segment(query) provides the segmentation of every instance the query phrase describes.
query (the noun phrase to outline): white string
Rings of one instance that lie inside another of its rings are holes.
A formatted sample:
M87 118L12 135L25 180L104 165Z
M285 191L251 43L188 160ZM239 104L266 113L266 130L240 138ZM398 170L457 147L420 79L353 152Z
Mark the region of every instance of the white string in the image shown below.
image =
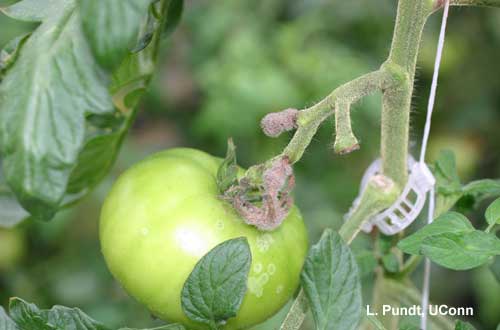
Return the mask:
M449 0L445 0L445 4L436 56L433 76L427 111L426 121L425 125L420 157L420 162L424 162L430 132L432 115L434 107L439 73L444 45L446 28L449 10ZM421 306L422 304L421 330L426 330L429 304L430 282L430 277L431 265L430 261L427 257L425 260L422 299ZM428 222L430 224L433 220L435 207L435 192L434 187L429 193Z
M431 119L434 107L439 73L440 66L444 45L445 35L448 16L449 8L449 0L446 0L444 10L438 44L437 52L436 54L434 70L431 88L428 104L426 121L424 130L424 134L421 149L420 162L424 162L430 130L431 124Z
M424 270L424 274L422 294L422 304L421 329L426 330L429 303L430 285L430 278L431 264L429 259L425 258ZM429 193L428 221L428 223L432 223L434 213L435 205L435 192L434 187Z

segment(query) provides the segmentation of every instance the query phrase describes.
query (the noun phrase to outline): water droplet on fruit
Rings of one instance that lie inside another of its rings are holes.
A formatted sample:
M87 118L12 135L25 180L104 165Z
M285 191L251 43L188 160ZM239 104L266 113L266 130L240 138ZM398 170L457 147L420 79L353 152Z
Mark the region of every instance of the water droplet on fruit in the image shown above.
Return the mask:
M283 285L278 285L280 286L277 286L276 290L276 294L280 294L283 290Z
M264 273L259 276L252 276L248 278L248 289L251 293L260 298L263 294L263 290L264 286L269 280L269 275L266 273Z
M268 266L267 270L269 274L269 275L273 275L274 274L276 270L276 266L272 263L271 262Z
M257 247L260 252L266 252L274 242L274 240L272 236L270 234L266 233L259 236L256 241Z
M224 224L223 220L221 220L219 219L216 223L216 229L221 230L225 229L224 228Z
M149 229L145 227L144 226L141 230L141 234L144 236L147 236L149 233Z
M263 268L261 263L256 263L258 264L255 264L254 268L254 272L259 273L262 271L262 267Z

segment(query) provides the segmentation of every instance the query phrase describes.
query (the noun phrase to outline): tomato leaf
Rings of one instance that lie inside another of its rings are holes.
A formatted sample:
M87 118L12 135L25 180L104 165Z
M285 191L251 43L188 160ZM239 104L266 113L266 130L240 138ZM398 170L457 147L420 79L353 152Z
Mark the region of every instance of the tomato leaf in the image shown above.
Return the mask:
M474 181L463 186L460 183L456 168L456 162L455 157L452 151L442 151L439 156L433 167L433 172L436 179L436 195L435 216L439 216L445 212L449 211L453 206L457 205L457 208L465 211L474 207L477 203L486 198L500 195L500 181L488 179Z
M304 269L301 275L301 281L312 310L317 330L331 330L335 329L352 330L357 329L362 313L361 288L356 261L352 252L337 233L331 230L326 229L319 242L311 248L309 255L305 262Z
M377 266L377 260L374 255L373 251L365 249L361 249L363 250L354 251L356 261L358 265L359 274L360 278L363 278L372 274L376 268Z
M441 152L433 167L433 172L436 179L436 201L435 214L439 215L449 210L457 201L462 195L462 191L460 181L457 173L455 156L453 152L448 150L446 150Z
M40 22L51 17L56 10L64 11L69 6L73 6L75 0L60 0L56 1L46 0L21 0L6 8L1 9L3 13L12 18L19 20L30 22Z
M472 195L477 197L482 196L490 197L491 196L500 195L500 180L484 179L482 180L473 181L468 184L464 186L463 191L465 195Z
M22 221L30 215L25 211L20 205L12 192L5 181L2 171L1 166L2 162L0 158L0 227L4 227L9 228L13 227Z
M41 330L62 330L71 329L94 330L108 330L110 329L92 319L80 310L76 308L71 308L60 306L55 306L49 310L40 310L33 304L28 303L18 298L12 298L9 305L11 318L17 325L20 329Z
M418 326L411 324L406 324L402 325L399 329L400 330L420 330L422 329Z
M153 5L160 14L153 17L151 11L140 20L137 35L143 35L147 29L147 21L155 21L150 43L139 53L127 52L118 67L111 75L99 69L82 28L80 3L76 0L24 0L2 10L7 14L17 19L42 22L32 35L25 40L13 63L9 62L9 67L0 86L0 152L3 156L3 168L6 182L24 209L37 218L50 219L57 210L82 198L108 173L116 158L124 138L134 119L139 98L144 92L154 71L161 31L166 15L167 2L159 1Z
M435 164L435 171L438 175L437 180L441 182L441 186L443 189L446 188L450 191L456 190L460 188L460 182L457 171L456 164L456 160L453 151L449 150L443 150L440 154Z
M495 277L498 283L500 283L500 256L496 256L492 264L489 266L490 270Z
M458 320L457 321L455 326L455 330L475 330L475 328L469 323Z
M164 30L164 35L167 36L171 34L177 27L181 19L184 7L184 0L170 0L168 7L168 13Z
M460 213L453 212L449 212L440 216L430 224L425 226L413 234L400 241L397 246L405 253L416 255L421 254L421 248L423 240L429 237L446 233L465 233L474 231L474 228L468 219Z
M71 173L63 205L69 204L83 196L102 180L114 163L124 139L135 117L137 104L140 98L144 93L154 72L160 34L159 23L154 23L157 28L153 31L152 40L142 51L135 53L129 53L112 76L110 87L115 107L120 110L111 115L103 116L90 116L86 119L93 124L88 133L85 143L79 155L76 165ZM139 33L144 33L148 28L148 22L152 19L156 21L162 20L151 15L143 20Z
M376 330L387 330L381 322L376 316L366 314L365 317ZM399 330L404 330L404 329L400 327ZM407 328L406 330L408 330Z
M146 329L128 328L121 328L118 330L185 330L185 327L182 325L177 323L173 323L173 324L164 325L164 326L157 327L150 329Z
M397 273L399 270L399 262L397 256L393 253L392 252L387 254L382 257L382 263L384 267L385 270L390 273Z
M223 324L230 318L236 316L242 302L247 289L247 279L251 263L251 252L246 238L236 238L219 244L199 260L184 285L181 295L182 308L185 314L193 321L204 323L216 328Z
M152 0L108 0L104 1L100 0L79 0L81 11L82 22L84 31L89 41L90 46L99 64L106 68L111 70L117 67L123 60L137 41L139 36L139 29L143 20L147 13Z
M37 18L44 18L43 22L25 43L15 64L8 71L0 86L0 132L0 146L4 161L3 166L7 181L20 200L22 205L38 218L48 219L52 217L65 193L68 178L84 142L86 122L84 118L90 114L101 114L112 113L114 109L107 87L107 82L102 77L88 48L86 40L81 32L80 15L75 1L66 0L45 1L53 14L47 18L43 10ZM29 0L15 4L16 10L7 8L6 12L19 18L19 7ZM22 15L34 16L29 12Z
M457 206L464 211L467 211L471 209L484 199L493 197L500 196L500 181L498 180L486 179L481 180L473 181L463 186L462 191L462 195L458 201Z
M0 52L0 81L6 72L15 62L19 54L19 52L23 45L30 35L31 34L25 34L15 38L5 45L3 49Z
M493 256L500 255L500 239L491 234L476 230L470 232L454 233L445 233L431 236L423 240L421 248L422 253L434 262L449 269L458 270L465 270L474 268L482 265L488 262Z
M487 221L487 223L491 225L496 224L500 224L500 198L498 198L488 207L485 213L485 217Z
M62 306L55 306L48 310L41 310L34 304L29 303L19 298L12 298L9 305L10 313L10 318L0 305L0 330L68 330L72 329L83 330L110 330L112 329L94 320L77 308L70 308ZM169 324L151 329L141 329L144 330L186 330L181 324ZM121 328L118 330L141 330L134 328Z
M0 329L5 330L19 330L19 328L17 326L10 318L6 313L2 306L0 306Z

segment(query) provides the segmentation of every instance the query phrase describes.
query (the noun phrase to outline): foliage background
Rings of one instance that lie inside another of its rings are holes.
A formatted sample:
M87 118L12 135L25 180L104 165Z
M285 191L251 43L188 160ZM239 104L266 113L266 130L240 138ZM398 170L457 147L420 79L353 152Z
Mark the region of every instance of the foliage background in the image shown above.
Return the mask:
M388 54L396 8L396 0L284 0L248 1L199 0L188 1L183 21L173 37L164 44L158 71L149 92L143 100L140 113L111 175L90 195L74 208L63 211L50 223L27 222L11 230L0 230L0 304L5 306L9 296L18 296L44 307L60 304L80 307L94 318L114 326L142 327L157 324L142 307L129 298L111 277L100 254L97 229L101 203L115 178L126 168L154 151L177 146L195 147L220 156L224 155L228 136L232 136L237 144L239 161L245 166L260 162L279 152L289 138L269 139L259 129L259 121L265 113L291 107L303 108L319 100L337 86L379 66ZM462 180L500 177L500 64L500 10L473 8L452 8L430 144L430 160L443 148L452 149L457 155ZM363 171L377 155L379 146L380 96L373 96L354 108L354 129L362 143L361 151L345 156L333 155L332 148L333 121L324 126L302 160L296 167L297 182L296 200L306 219L312 242L317 240L323 228L340 226L343 215L356 195ZM436 303L458 306L474 306L476 315L470 321L480 329L493 329L500 321L500 286L486 268L463 272L454 272L435 266L433 271L431 299ZM421 51L412 118L412 151L417 153L421 135L440 19L436 14L427 25ZM0 46L34 26L0 16ZM470 218L480 226L485 205ZM368 244L368 237L363 237L355 245L358 249ZM369 292L369 275L365 279L367 296Z

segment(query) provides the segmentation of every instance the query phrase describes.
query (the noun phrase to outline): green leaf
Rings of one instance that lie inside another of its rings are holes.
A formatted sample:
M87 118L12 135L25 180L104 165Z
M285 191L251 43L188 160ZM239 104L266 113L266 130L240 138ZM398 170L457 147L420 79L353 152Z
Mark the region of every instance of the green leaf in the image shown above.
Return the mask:
M437 217L441 216L443 213L447 212L451 209L460 201L463 196L461 192L459 192L443 194L438 191L436 195L436 199L434 216Z
M382 234L380 234L378 239L377 242L377 250L380 255L384 255L390 252L392 248L394 245L394 238L395 237Z
M10 318L6 313L4 309L0 305L0 329L5 330L19 330L19 328L17 326Z
M166 13L162 10L163 16L157 17L151 13L143 20L139 34L140 36L150 32L150 21L153 20L153 24L156 28L153 33L151 41L142 51L128 54L116 71L113 72L110 89L113 95L114 102L122 114L133 115L131 113L138 103L140 96L144 93L151 78L156 69L156 58L158 51L158 44L160 40L161 33L160 29L161 23L165 18Z
M500 180L483 179L485 180L480 180L471 182L463 187L463 191L464 195L471 195L477 197L477 198L482 197L488 197L500 195Z
M62 0L58 1L50 0L22 0L6 8L2 8L2 12L9 17L19 20L30 22L40 22L51 17L58 10L65 11L69 5L71 8L74 4L74 0Z
M441 152L433 167L433 172L436 179L436 198L435 215L438 216L452 208L462 195L462 189L459 178L457 173L455 156L453 152L449 150L446 150Z
M156 58L161 31L159 22L163 17L158 18L150 16L144 19L141 26L140 33L145 33L149 28L148 24L151 19L155 20L153 33L149 44L139 52L128 54L118 68L113 74L110 88L115 106L119 109L119 114L114 114L110 116L94 116L86 118L93 123L93 129L89 133L87 139L78 159L76 167L72 171L67 190L68 195L63 204L71 203L82 196L102 180L114 163L124 139L136 115L136 108L140 98L145 92L156 66Z
M371 315L365 315L366 319L371 323L376 330L387 330L381 322L375 316ZM401 330L401 328L399 329Z
M3 330L109 330L111 329L94 320L77 308L70 308L62 306L55 306L48 310L41 310L35 305L18 298L12 298L9 305L10 313L10 317L5 313L4 309L0 306L0 329ZM169 324L162 326L144 330L185 330L184 326L180 324ZM140 330L142 329L123 328L119 330Z
M6 72L15 62L19 54L20 50L28 38L29 38L30 34L24 34L24 35L17 37L9 42L4 47L0 52L0 81Z
M400 241L397 246L405 253L416 255L421 254L420 250L423 240L434 235L439 235L445 233L462 233L474 231L474 228L468 219L461 214L454 212L449 212L440 216L430 224L425 226L413 234Z
M221 164L218 170L217 175L217 183L219 191L222 194L227 191L230 187L236 183L238 178L237 176L238 172L238 168L236 156L236 148L232 139L228 139L227 146L227 152L226 157Z
M378 264L377 260L374 255L373 251L365 249L363 249L358 251L354 251L355 258L358 265L358 267L360 278L363 278L373 273Z
M0 227L11 228L15 226L24 220L29 217L29 213L24 210L19 204L16 199L14 195L8 191L0 191Z
M401 330L421 330L419 326L414 325L410 324L406 324L402 326L398 329Z
M28 217L29 213L23 209L16 199L14 195L10 189L5 181L2 171L1 166L2 162L0 158L0 227L4 227L9 228L13 227Z
M177 27L180 22L182 15L184 7L184 0L170 0L168 7L168 12L166 20L166 22L164 30L164 35L167 36L171 34Z
M475 328L469 323L458 320L457 321L455 326L455 330L475 330Z
M312 310L317 330L335 329L352 330L357 329L362 314L361 297L361 288L356 261L351 251L336 232L327 228L318 243L311 248L309 255L305 262L304 269L301 275L301 281Z
M449 150L442 150L435 164L436 166L436 171L438 175L438 180L441 179L441 183L446 183L446 185L442 184L441 187L444 188L449 188L450 190L454 190L460 187L460 182L456 166L456 160L453 151Z
M397 273L399 270L399 263L398 259L395 254L391 253L388 253L382 257L382 263L384 267L384 269L390 273Z
M421 252L434 262L442 266L455 270L465 270L474 268L482 265L488 262L490 258L496 255L500 255L500 241L496 236L480 231L475 230L471 232L453 233L445 233L428 237L422 241Z
M49 310L40 310L33 304L28 303L18 298L14 298L10 300L9 308L11 317L20 329L39 330L67 330L71 329L86 330L108 330L110 329L92 319L80 310L76 308L71 308L60 306L55 306Z
M500 224L500 198L498 198L488 207L485 213L485 217L489 225L497 224Z
M138 40L140 27L143 20L147 15L151 0L108 0L104 1L100 0L79 0L83 27L91 48L99 64L106 68L111 70L119 66L130 50Z
M155 3L161 15L154 18L156 28L147 47L137 53L127 53L123 61L111 77L99 69L82 29L80 9L76 0L25 0L3 10L13 18L44 21L25 42L14 63L7 72L0 86L0 152L4 157L3 167L6 181L24 209L37 218L50 219L57 210L80 199L108 173L116 158L124 138L134 119L139 98L144 92L154 71L162 24L166 18L166 2ZM145 31L149 16L144 16L139 25L138 36Z
M457 207L465 212L475 207L479 203L485 199L488 198L500 196L500 180L483 179L485 180L480 180L471 182L463 187L462 195L461 195L459 201L458 199Z
M118 330L185 330L185 328L182 324L174 323L175 324L170 324L163 326L147 329L125 328L121 328Z
M496 256L493 261L491 265L489 267L491 272L492 272L496 279L499 284L500 282L500 256Z
M156 59L161 32L159 27L163 17L157 18L153 16L144 17L140 30L140 34L149 31L149 21L153 18L155 28L152 32L151 42L139 52L128 54L115 72L113 73L110 88L115 106L119 109L119 115L107 116L103 122L97 123L105 116L91 117L95 119L93 132L89 135L81 152L76 166L72 172L68 188L68 194L80 195L94 186L107 174L114 163L122 143L136 115L136 108L140 98L144 94L156 67Z
M184 285L181 295L181 299L183 311L191 320L207 324L212 328L216 328L223 324L230 318L236 316L242 302L247 289L247 279L251 263L251 252L246 238L236 238L219 244L204 256L196 265Z
M54 0L47 2L49 7L56 6L51 16L42 23L26 42L16 62L7 73L0 87L0 150L4 158L4 172L7 180L23 206L36 217L49 220L58 208L66 190L67 182L84 142L86 124L85 117L90 114L108 114L114 112L112 101L107 89L107 82L96 68L96 64L81 31L80 14L74 1L66 0ZM15 5L22 6L23 1Z
M156 29L153 33L151 42L140 52L128 54L120 66L113 74L110 89L112 93L115 106L119 109L119 113L108 116L93 116L86 119L93 124L92 129L79 156L77 163L71 174L67 190L67 194L64 204L68 204L81 197L98 183L107 174L114 163L124 139L135 117L137 104L144 93L155 70L158 43L160 35L159 22L155 23ZM148 28L149 17L144 19L139 33L144 33ZM154 21L158 19L153 17Z

